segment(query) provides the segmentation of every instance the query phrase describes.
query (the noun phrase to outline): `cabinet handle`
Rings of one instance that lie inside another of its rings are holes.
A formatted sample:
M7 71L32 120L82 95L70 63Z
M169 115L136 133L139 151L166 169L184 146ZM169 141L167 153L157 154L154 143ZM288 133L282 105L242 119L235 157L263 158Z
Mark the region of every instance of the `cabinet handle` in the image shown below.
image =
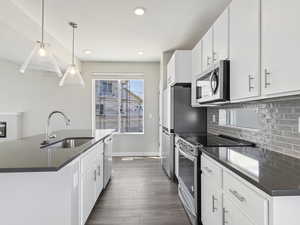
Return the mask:
M231 189L228 190L241 202L245 202L246 201L245 197L244 197L236 191Z
M250 93L252 89L254 89L253 85L252 87L251 84L252 82L251 81L255 79L253 76L249 75L248 77L248 81L249 91Z
M100 176L100 165L98 165L98 176Z
M228 221L226 221L226 215L228 212L224 207L223 209L223 214L222 212L223 220L223 225L229 224L228 223Z
M217 209L215 206L215 201L217 201L217 197L216 199L214 195L212 197L212 211L213 213L218 210Z
M265 88L266 88L270 85L272 84L269 82L268 81L268 76L272 74L266 69L264 70L265 78Z

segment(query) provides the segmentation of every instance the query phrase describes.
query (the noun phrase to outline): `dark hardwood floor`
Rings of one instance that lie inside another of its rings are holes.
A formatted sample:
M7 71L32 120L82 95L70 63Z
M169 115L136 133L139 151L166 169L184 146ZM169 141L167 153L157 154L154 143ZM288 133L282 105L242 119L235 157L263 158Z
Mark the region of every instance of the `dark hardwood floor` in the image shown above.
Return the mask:
M97 203L87 222L87 225L190 225L189 221L180 202L177 193L177 185L169 181L162 170L159 159L143 158L125 161L120 158L114 158L113 163L113 176L110 183Z

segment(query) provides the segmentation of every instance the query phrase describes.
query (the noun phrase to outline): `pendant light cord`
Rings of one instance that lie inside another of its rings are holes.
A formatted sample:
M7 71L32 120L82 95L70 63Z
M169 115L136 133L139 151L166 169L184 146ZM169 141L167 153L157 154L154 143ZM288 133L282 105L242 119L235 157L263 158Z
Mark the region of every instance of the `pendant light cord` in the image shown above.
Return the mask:
M44 4L44 0L42 0L42 35L41 42L41 46L44 47L44 18L45 12L44 7L45 9Z
M74 55L75 41L75 26L73 26L73 35L72 50L72 63L74 66Z
M72 28L73 29L72 44L72 65L75 65L75 59L74 61L75 57L75 52L74 54L75 50L75 30L78 26L77 24L73 22L69 22L69 24Z

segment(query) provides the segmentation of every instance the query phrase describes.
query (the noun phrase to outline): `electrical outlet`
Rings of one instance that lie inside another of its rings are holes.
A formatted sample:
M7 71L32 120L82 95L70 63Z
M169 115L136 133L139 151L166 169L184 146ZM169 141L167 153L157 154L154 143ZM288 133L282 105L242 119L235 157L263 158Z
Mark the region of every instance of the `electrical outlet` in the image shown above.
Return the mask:
M216 117L215 114L213 114L212 119L213 123L217 122L216 121ZM300 122L300 117L299 120Z

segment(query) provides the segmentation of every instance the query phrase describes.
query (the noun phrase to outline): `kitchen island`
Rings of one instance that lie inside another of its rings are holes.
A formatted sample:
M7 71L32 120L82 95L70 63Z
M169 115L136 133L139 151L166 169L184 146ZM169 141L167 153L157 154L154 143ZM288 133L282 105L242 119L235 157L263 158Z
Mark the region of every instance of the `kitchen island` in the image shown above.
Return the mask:
M88 217L95 203L103 188L103 163L104 141L112 136L114 130L108 129L106 130L96 130L94 133L90 130L64 130L56 133L56 138L51 140L49 144L45 146L40 145L44 139L45 135L38 135L1 143L0 148L0 224L21 225L21 224L42 225L73 225L84 224Z

